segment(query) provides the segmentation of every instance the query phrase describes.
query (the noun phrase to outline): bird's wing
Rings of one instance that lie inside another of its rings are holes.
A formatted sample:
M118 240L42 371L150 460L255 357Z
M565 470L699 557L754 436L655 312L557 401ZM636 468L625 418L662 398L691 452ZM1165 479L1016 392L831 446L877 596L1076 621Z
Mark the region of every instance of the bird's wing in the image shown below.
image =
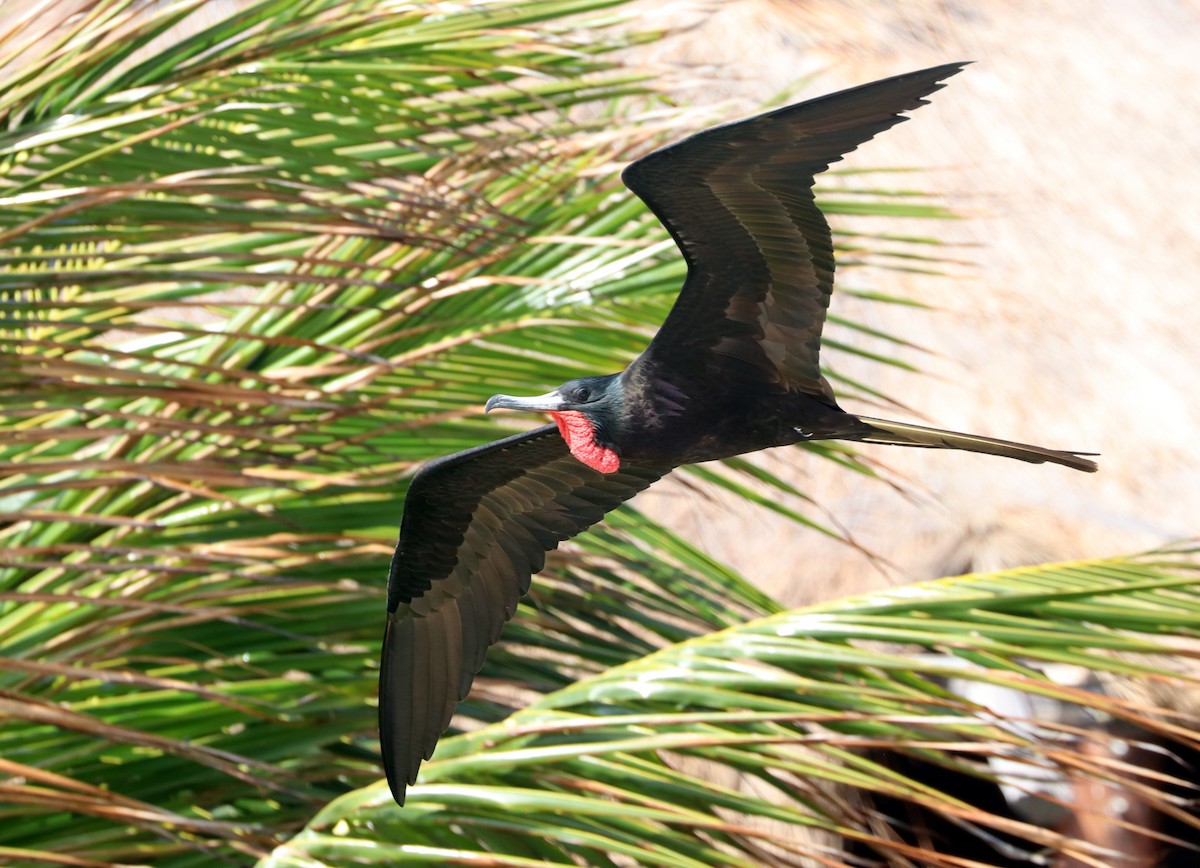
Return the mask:
M829 226L813 198L814 177L843 155L904 119L899 113L916 108L965 64L956 63L893 77L706 130L641 158L627 167L621 177L666 226L687 261L688 274L678 300L653 341L633 367L650 364L656 377L681 386L691 378L719 372L742 384L827 395L818 364L820 340L834 278L834 256Z
M546 553L601 519L605 514L668 472L672 467L623 462L620 471L603 475L573 458L554 424L430 462L413 479L406 499L399 541L388 578L388 616L381 661L379 708L382 755L389 784L397 801L402 804L406 785L414 782L420 763L429 756L449 724L457 701L465 697L490 645L496 642L530 583L531 575L542 569Z

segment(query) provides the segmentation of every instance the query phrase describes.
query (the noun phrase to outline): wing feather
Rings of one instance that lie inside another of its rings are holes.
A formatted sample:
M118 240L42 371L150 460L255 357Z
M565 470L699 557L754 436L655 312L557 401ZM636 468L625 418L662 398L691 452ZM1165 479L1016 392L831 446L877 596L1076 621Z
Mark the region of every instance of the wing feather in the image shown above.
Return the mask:
M665 379L689 394L688 384L699 378L711 383L717 374L726 382L832 397L820 373L818 349L834 278L834 253L829 227L813 197L814 176L878 133L905 119L900 113L917 107L965 64L950 64L890 78L713 128L652 153L628 166L622 176L627 186L644 201L668 229L687 261L689 273L676 303L658 334L632 368L649 367L653 373L636 379L643 384Z
M555 425L551 425L429 463L412 481L406 500L399 541L389 576L388 621L383 644L380 681L380 729L384 765L394 797L402 804L406 785L414 782L421 762L429 757L450 722L456 703L467 695L476 672L529 587L532 574L543 569L546 552L600 520L603 515L668 472L672 467L626 462L616 474L604 475L572 458Z

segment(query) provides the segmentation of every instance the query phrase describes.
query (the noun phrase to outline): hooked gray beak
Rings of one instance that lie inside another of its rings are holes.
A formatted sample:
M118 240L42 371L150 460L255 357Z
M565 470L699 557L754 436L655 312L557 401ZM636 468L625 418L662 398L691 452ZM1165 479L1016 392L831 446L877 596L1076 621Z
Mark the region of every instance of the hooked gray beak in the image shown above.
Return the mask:
M556 390L544 395L525 398L502 395L495 395L488 399L485 406L485 413L498 408L527 411L544 412L558 411L563 408L566 402Z

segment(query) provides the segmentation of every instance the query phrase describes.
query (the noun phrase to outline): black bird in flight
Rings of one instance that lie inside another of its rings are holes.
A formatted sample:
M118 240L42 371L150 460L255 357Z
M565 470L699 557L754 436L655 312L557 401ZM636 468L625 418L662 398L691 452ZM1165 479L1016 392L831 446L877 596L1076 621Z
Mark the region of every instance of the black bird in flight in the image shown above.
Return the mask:
M411 482L388 585L388 617L382 652L379 705L382 755L391 791L400 804L483 662L548 553L678 466L821 438L965 450L1095 472L1095 462L1069 452L859 416L842 411L819 368L820 338L834 279L834 255L829 226L814 201L813 178L842 156L898 122L966 64L956 63L901 75L703 131L628 165L621 178L668 229L688 264L686 281L670 314L647 348L622 373L572 380L540 398L493 396L485 407L549 412L555 423L432 461Z

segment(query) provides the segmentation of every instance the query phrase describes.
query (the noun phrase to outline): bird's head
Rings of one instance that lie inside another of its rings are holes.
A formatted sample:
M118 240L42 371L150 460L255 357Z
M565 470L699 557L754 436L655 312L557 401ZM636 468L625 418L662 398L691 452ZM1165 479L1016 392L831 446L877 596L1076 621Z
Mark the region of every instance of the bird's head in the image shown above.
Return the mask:
M549 413L554 419L572 454L583 463L603 473L613 473L619 469L619 456L612 438L617 428L620 409L620 379L618 374L570 380L551 392L540 396L525 398L502 395L492 396L485 405L486 412L499 408Z

